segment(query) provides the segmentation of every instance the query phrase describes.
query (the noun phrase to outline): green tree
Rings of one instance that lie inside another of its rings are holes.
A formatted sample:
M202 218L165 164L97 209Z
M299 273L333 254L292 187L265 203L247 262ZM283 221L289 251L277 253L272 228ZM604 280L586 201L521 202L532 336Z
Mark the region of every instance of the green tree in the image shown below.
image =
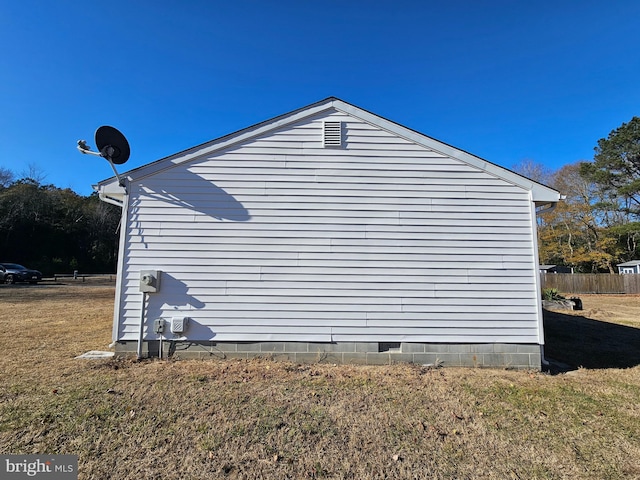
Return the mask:
M43 185L35 178L27 177L16 181L5 187L0 188L0 249L3 261L12 261L40 269L46 274L67 272L77 269L86 272L98 273L115 271L118 241L117 228L120 217L120 210L99 200L96 194L85 198L68 189L61 189L51 185Z
M619 263L640 258L640 222L630 222L624 224L616 225L609 228L609 233L611 237L615 239L619 253L620 251Z
M633 117L630 121L611 131L608 137L598 140L593 162L585 162L581 164L580 171L585 178L599 185L602 189L604 195L601 201L601 208L621 212L632 217L640 217L640 117Z

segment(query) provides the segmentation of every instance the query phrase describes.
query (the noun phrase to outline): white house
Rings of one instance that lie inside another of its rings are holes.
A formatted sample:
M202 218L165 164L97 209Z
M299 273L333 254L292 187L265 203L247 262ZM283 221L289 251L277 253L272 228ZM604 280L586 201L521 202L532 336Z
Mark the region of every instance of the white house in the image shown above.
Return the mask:
M640 260L634 260L626 262L617 265L620 274L640 274Z
M333 97L121 174L124 188L112 177L96 186L102 200L123 206L113 331L116 354L244 357L269 354L299 362L387 363L396 360L427 364L497 366L540 368L544 341L536 239L536 210L547 209L560 200L558 192L489 162Z

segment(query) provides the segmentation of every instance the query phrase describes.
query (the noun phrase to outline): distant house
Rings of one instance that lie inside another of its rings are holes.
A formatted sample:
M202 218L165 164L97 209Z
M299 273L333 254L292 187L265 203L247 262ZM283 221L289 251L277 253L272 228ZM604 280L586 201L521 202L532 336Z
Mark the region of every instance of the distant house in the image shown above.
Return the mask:
M540 265L539 268L540 273L573 273L571 267L569 267L561 265Z
M640 260L634 260L626 262L617 265L620 274L640 274Z
M333 97L124 173L122 188L114 177L96 185L101 199L123 207L113 332L116 354L156 355L162 348L180 356L242 358L268 354L298 362L384 363L402 361L430 364L540 368L544 339L536 241L536 212L558 203L558 192L489 162Z

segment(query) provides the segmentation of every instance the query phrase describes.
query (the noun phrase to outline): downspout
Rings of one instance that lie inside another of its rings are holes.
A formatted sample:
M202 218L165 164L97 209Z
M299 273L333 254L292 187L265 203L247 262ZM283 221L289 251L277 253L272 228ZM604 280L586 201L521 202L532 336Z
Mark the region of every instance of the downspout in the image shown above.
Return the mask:
M535 262L539 264L537 234L537 215L553 212L557 206L558 202L550 202L541 206L543 207L538 210L534 209L534 216L533 223L536 229L536 234L534 238ZM541 353L541 364L547 367L551 364L545 357L544 350L544 343L540 343ZM540 283L540 275L538 271L537 274L536 289L539 300L541 298ZM566 195L560 195L559 201L566 200ZM541 324L543 314L541 304L540 305ZM541 332L544 336L544 330L542 327ZM537 264L536 271L538 270Z
M533 247L534 265L536 293L536 302L539 319L538 325L541 366L548 367L549 363L544 354L544 336L543 313L541 297L541 283L539 269L539 262L537 230L537 215L550 212L556 207L556 203L551 202L547 204L543 204L543 208L537 211L535 203L530 192L531 210L531 219L533 238Z
M544 207L539 210L536 210L536 215L538 215L552 212L557 207L557 203L551 203L542 206ZM547 367L550 365L549 361L545 358L544 351L544 344L541 344L541 364ZM561 199L567 198L565 196L561 196ZM536 239L537 237L537 224L536 226ZM537 251L537 241L536 243L536 253ZM538 261L539 264L539 258ZM539 271L538 274L539 276Z
M112 342L108 347L113 348L118 341L119 336L120 308L123 282L122 275L124 264L124 255L126 240L127 230L126 226L128 222L128 206L129 200L128 189L125 184L123 187L124 194L121 200L107 194L98 186L94 184L93 188L98 194L100 200L113 205L117 206L121 208L120 228L118 255L116 270L116 288L114 306L112 336Z
M541 346L540 344L541 352L541 364L545 366L545 367L549 367L550 366L550 362L545 358L544 348L544 344L542 344Z

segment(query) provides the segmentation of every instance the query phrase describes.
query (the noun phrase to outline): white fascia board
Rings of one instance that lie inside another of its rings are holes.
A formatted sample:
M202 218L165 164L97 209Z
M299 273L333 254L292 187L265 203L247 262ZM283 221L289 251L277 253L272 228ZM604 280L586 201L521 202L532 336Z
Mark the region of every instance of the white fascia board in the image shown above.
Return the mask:
M554 203L560 201L560 193L552 189L471 154L446 144L396 123L383 118L337 99L333 101L333 106L344 113L351 115L385 130L436 152L453 158L480 169L492 175L524 189L532 192L533 200L536 204Z
M106 183L100 183L97 187L93 188L100 193L102 193L113 196L123 196L126 192L124 187L119 184L117 179L114 176L111 180Z

